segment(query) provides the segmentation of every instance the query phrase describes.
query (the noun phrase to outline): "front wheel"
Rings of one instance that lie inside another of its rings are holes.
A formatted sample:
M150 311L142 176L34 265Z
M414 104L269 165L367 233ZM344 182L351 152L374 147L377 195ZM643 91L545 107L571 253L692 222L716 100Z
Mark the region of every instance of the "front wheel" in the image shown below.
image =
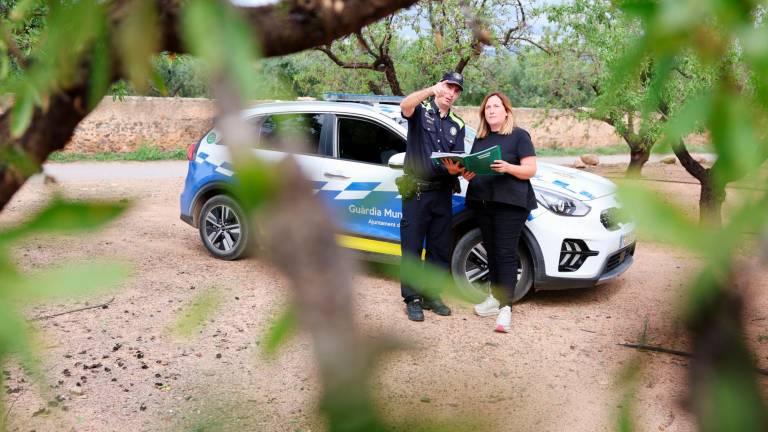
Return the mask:
M218 195L209 199L202 207L199 220L199 233L205 247L214 257L224 260L235 260L244 256L247 250L249 230L243 210L231 197L224 195Z
M482 242L482 237L479 227L462 234L453 251L451 262L451 267L454 279L460 289L472 296L477 297L477 293L487 295L489 291L489 274L487 252ZM518 249L519 262L518 281L512 301L516 302L523 298L530 290L533 284L533 269L532 260L529 252L521 239Z

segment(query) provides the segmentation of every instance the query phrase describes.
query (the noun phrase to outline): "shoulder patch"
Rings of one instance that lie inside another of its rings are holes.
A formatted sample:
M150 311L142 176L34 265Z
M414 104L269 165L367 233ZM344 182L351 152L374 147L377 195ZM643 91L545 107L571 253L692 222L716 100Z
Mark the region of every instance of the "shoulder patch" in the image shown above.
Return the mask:
M455 122L458 124L459 128L463 128L465 125L464 121L457 115L452 111L449 112L449 117Z

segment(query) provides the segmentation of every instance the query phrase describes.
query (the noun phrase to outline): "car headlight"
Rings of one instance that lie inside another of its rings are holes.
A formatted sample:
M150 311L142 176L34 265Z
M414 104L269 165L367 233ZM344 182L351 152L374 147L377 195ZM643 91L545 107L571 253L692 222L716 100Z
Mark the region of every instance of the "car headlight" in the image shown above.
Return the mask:
M588 214L591 209L591 207L578 200L556 192L545 190L540 190L534 189L535 195L538 202L546 208L556 214L564 216L584 216Z

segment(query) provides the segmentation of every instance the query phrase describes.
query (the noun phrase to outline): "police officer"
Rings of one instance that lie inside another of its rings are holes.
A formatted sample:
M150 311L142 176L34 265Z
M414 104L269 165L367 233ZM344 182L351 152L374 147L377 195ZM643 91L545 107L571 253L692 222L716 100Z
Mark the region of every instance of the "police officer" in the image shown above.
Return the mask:
M448 160L444 160L442 166L434 164L430 158L432 152L464 152L464 142L465 132L464 123L458 116L451 112L451 108L463 89L463 76L456 72L448 72L434 86L411 93L400 104L402 115L408 122L408 131L405 164L405 174L412 177L416 191L410 198L403 197L403 216L400 227L401 237L401 250L403 258L416 262L421 259L423 249L426 245L426 261L436 267L448 270L450 259L452 206L452 194L458 182L457 176L464 169ZM451 310L442 302L438 294L426 298L415 291L408 281L413 279L406 272L409 266L403 265L401 293L406 305L407 317L413 321L424 321L423 309L431 310L439 315L446 316L451 314Z

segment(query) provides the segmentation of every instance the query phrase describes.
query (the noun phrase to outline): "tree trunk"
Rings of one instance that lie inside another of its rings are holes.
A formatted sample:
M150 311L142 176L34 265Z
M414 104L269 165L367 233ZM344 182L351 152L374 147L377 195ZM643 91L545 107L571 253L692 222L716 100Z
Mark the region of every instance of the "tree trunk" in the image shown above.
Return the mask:
M369 80L367 84L369 89L373 94L378 95L383 95L384 93L380 85L371 80Z
M641 177L642 172L642 168L649 158L650 154L650 150L643 146L630 146L631 151L630 154L630 162L627 168L626 177L631 178L637 178Z
M384 73L393 95L400 96L405 96L401 88L397 75L394 63L391 57L387 56L383 59L384 61Z
M768 425L768 413L755 372L755 358L745 338L744 311L744 300L741 293L749 291L748 286L757 279L752 266L743 264L732 267L728 277L721 278L705 291L709 294L706 299L691 303L696 305L687 321L687 326L691 336L692 354L688 376L688 406L701 425L711 425L716 423L717 416L725 414L727 409L720 404L723 390L724 376L734 392L738 390L738 400L742 405L741 424L750 423L753 428L741 430L765 430ZM703 430L712 430L706 426Z
M721 215L722 204L726 196L724 184L720 186L714 184L712 172L715 168L711 169L705 168L694 159L687 150L684 143L680 140L672 145L672 149L686 171L700 182L701 187L699 205L699 220L700 224L706 224L715 227L720 227L722 222Z
M701 191L699 204L700 206L700 212L699 214L700 224L708 226L712 228L720 228L722 225L722 205L726 197L725 182L715 182L714 179L718 177L714 174L718 171L717 161L712 169L707 171L706 181L701 182Z
M0 116L0 135L3 139L2 150L6 153L0 163L0 212L5 206L15 193L26 181L30 176L40 171L41 166L50 153L62 149L70 139L76 127L89 112L86 108L87 82L67 91L53 95L46 110L35 108L31 125L20 138L11 138L10 131L10 109Z

